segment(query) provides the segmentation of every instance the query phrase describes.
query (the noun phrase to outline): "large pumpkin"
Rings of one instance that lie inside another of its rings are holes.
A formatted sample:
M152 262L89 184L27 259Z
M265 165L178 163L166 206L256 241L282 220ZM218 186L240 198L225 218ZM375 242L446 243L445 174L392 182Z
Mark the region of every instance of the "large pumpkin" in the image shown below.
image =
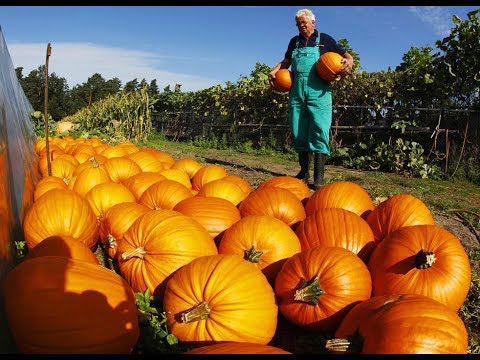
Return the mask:
M291 71L287 69L281 69L276 72L274 81L274 85L273 89L276 91L281 92L288 92L291 88L293 79L293 75Z
M123 238L124 233L126 232L134 221L143 214L149 211L150 209L143 205L135 202L125 202L114 205L107 210L103 219L100 224L100 229L99 234L101 243L104 245L107 254L110 258L114 258L117 251L118 245Z
M101 221L109 208L117 204L125 202L136 202L134 195L123 185L118 183L108 182L95 185L85 196L93 211L98 220Z
M84 243L87 247L92 248L97 244L99 230L95 214L91 208L87 200L69 189L52 189L41 196L32 204L25 217L23 225L24 235L28 248L33 248L43 240L51 236L70 236Z
M275 346L241 342L225 342L221 343L203 346L189 350L183 354L291 354L291 353Z
M366 219L374 234L376 243L382 241L386 236L394 231L403 227L415 225L435 225L433 216L427 205L417 198L409 194L398 194L392 196L378 204Z
M192 196L181 201L172 209L190 217L191 217L200 223L205 228L218 244L221 236L225 230L241 219L241 216L238 208L229 201L221 198L212 197Z
M134 153L125 156L137 163L143 172L158 172L166 168L168 168L165 164L160 161L155 154L145 149L142 149Z
M336 246L344 248L351 251L356 254L366 263L375 247L374 236L367 222L358 215L350 211L339 208L328 208L324 209L320 209L305 218L298 226L295 231L301 244L302 250L310 249L316 246Z
M34 194L34 201L35 201L42 195L48 191L52 189L68 189L67 185L62 179L55 176L47 176L40 179L40 180L35 187Z
M330 82L334 80L339 72L343 65L342 61L343 57L339 54L334 52L327 52L322 54L318 60L316 64L316 70L319 76L326 81Z
M221 198L226 200L237 206L246 196L244 192L241 187L234 182L222 179L217 179L204 184L198 192L196 196L212 197Z
M354 182L346 181L337 181L323 186L314 192L308 200L305 206L306 214L310 215L317 210L325 208L342 208L353 212L365 219L375 206L370 196L364 188Z
M123 183L132 193L135 197L137 201L138 201L145 190L153 184L166 179L164 176L157 172L141 172L126 179Z
M227 176L228 174L224 167L217 165L213 164L209 164L204 166L197 170L195 174L191 180L193 190L200 190L203 185L209 182L214 180L221 179Z
M167 327L180 341L207 344L218 342L233 341L266 344L272 340L276 330L278 310L272 288L260 270L237 255L220 254L196 258L176 271L168 282L163 300L163 308L167 315Z
M130 177L142 172L141 168L137 163L130 159L126 157L115 157L109 159L103 163L103 166L107 172L112 182L118 183L122 183Z
M202 166L199 162L191 158L183 158L175 161L171 168L174 169L178 169L184 171L188 175L191 180L195 174Z
M101 266L81 260L55 256L42 256L23 261L6 275L3 297L7 321L17 347L21 353L36 353L40 354L55 353L81 353L85 354L102 353L130 353L139 338L138 312L133 291L121 276Z
M251 215L270 215L279 219L290 226L295 226L306 217L305 209L301 201L290 191L286 189L277 187L266 187L252 192L240 203L239 208L241 216L244 217Z
M372 275L373 295L396 294L418 294L430 297L444 304L456 312L465 300L470 288L471 276L471 269L468 256L458 238L442 227L434 225L415 225L402 228L390 234L379 244L372 254L368 266Z
M224 180L232 182L238 185L242 190L246 198L253 190L249 182L248 182L242 177L238 175L228 175L221 179Z
M278 300L279 309L286 319L295 325L311 331L334 331L348 312L355 304L370 298L371 292L371 278L367 267L360 258L348 250L338 247L327 247L317 246L294 255L286 261L276 277L274 289Z
M193 196L190 190L184 185L176 181L168 179L155 183L145 190L137 202L153 210L164 209L168 209L170 210L181 201L185 199Z
M270 282L273 283L278 272L286 259L301 251L301 247L298 238L291 228L281 220L269 215L252 215L243 218L234 224L225 231L221 239L218 249L218 253L235 254L256 265L265 275Z
M408 295L390 295L376 296L357 305L349 312L335 332L335 339L327 341L327 349L337 351L370 354L466 354L468 345L468 334L463 322L456 312L439 302L430 298L420 295L410 294Z
M110 182L111 180L109 175L104 166L99 164L95 158L96 157L90 157L89 162L90 166L86 167L80 172L76 176L76 178L72 188L74 192L78 193L79 195L84 196L95 186L102 183Z
M30 249L25 259L25 260L41 256L62 256L64 257L82 260L95 264L99 264L99 262L92 250L87 247L83 243L72 237L62 235L64 236L52 236L45 239L32 249Z
M160 174L164 176L167 179L171 180L176 181L183 185L190 190L192 189L192 185L190 179L190 178L186 172L179 169L169 168L161 171L160 170Z
M302 203L306 203L306 202L310 196L310 191L306 183L300 179L290 176L275 176L268 179L261 183L257 186L257 190L266 187L278 187L286 189L292 192Z
M122 241L118 244L117 255L119 270L133 288L135 292L144 291L148 288L152 294L162 296L168 279L177 269L200 256L218 254L217 249L212 237L197 221L190 217L173 210L160 209L162 210L151 210L137 218L124 235Z

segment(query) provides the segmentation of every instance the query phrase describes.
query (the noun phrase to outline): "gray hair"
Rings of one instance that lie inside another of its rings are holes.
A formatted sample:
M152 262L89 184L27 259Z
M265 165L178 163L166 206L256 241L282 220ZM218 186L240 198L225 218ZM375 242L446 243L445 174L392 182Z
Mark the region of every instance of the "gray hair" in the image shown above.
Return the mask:
M315 20L315 16L311 10L307 9L301 9L299 10L298 10L295 16L295 20L296 19L301 16L304 15L308 20L313 21Z

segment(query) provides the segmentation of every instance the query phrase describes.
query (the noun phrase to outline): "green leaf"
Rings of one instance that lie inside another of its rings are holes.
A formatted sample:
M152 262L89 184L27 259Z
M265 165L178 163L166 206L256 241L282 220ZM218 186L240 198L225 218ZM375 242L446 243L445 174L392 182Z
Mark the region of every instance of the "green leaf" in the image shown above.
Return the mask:
M178 339L172 334L168 334L166 337L167 342L169 345L173 345L178 343Z

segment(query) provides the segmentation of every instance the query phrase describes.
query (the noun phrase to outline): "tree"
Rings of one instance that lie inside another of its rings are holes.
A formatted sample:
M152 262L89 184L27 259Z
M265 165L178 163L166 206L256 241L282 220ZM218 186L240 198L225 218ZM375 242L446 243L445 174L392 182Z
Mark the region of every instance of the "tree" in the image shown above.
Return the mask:
M157 97L159 94L159 89L157 84L157 80L155 79L153 79L150 83L148 87L148 95L151 97Z
M137 78L134 79L126 83L123 89L123 91L128 92L133 92L139 89L139 86Z
M71 105L69 97L69 88L65 78L59 77L54 73L50 73L48 76L48 111L54 120L59 120L63 117L68 114L71 109ZM38 111L44 111L45 91L45 66L41 65L37 69L33 70L25 77L22 76L23 68L16 68L16 74L24 92L33 108Z
M71 90L72 107L73 113L85 107L89 107L92 103L97 101L110 95L114 95L120 93L121 83L117 77L107 81L98 73L96 73L87 79L87 82L76 86Z
M436 42L436 47L442 52L442 56L438 58L436 63L438 74L435 85L444 89L445 93L443 101L447 105L451 104L457 107L468 108L480 105L479 93L480 81L480 23L478 17L480 9L467 13L467 20L462 21L456 14L451 18L456 27L451 29L450 35Z
M424 107L432 106L438 96L438 87L434 85L436 73L435 62L439 54L432 54L433 49L430 47L412 47L404 55L402 59L402 63L396 67L395 71L399 72L399 76L396 88L397 101L405 106Z

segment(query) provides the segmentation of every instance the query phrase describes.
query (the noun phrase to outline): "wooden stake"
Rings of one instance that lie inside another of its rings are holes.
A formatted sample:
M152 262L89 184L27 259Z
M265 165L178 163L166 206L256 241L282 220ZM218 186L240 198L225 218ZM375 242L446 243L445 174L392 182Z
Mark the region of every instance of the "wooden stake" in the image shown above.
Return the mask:
M48 66L49 58L51 54L51 44L48 42L46 54L45 71L44 94L44 121L45 133L46 143L47 163L48 175L50 176L52 175L51 168L51 161L49 149L49 144L48 111Z

